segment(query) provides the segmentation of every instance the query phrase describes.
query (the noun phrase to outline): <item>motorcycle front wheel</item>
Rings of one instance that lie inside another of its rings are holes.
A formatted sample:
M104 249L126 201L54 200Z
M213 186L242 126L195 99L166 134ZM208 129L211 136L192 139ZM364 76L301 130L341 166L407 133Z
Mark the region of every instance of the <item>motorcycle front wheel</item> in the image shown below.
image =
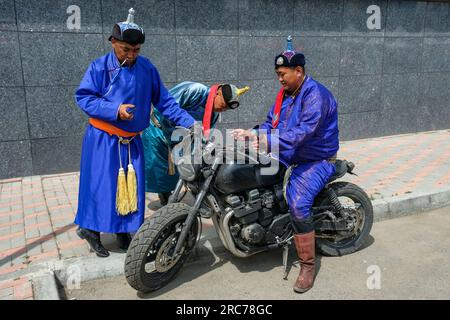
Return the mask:
M144 293L158 290L167 284L174 278L188 258L195 246L199 232L199 224L198 219L196 219L179 254L174 257L172 256L179 236L181 232L181 228L186 219L191 207L183 203L173 203L165 206L158 210L148 219L143 224L133 238L127 251L125 262L125 274L128 284L138 291Z

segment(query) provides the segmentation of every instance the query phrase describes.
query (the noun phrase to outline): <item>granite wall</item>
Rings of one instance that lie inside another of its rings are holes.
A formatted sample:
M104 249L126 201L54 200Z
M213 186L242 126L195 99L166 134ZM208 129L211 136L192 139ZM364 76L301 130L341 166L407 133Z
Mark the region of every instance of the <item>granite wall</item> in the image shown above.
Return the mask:
M126 19L128 8L135 7L137 21L146 31L147 40L141 52L155 63L168 87L186 79L208 84L224 81L250 86L252 90L243 98L241 107L236 111L222 114L220 128L249 127L263 120L279 87L273 72L273 57L285 47L285 35L293 34L295 47L302 50L307 58L307 72L325 84L336 96L339 102L341 139L345 140L421 131L450 128L450 5L444 2L327 0L308 1L304 0L164 0L102 0L0 0L0 178L53 173L78 170L82 138L87 119L74 102L73 95L90 61L111 50L107 38L114 23ZM371 30L367 23L374 11L366 12L370 4L380 7L380 28ZM80 29L70 29L73 13L67 8L76 4L80 9Z

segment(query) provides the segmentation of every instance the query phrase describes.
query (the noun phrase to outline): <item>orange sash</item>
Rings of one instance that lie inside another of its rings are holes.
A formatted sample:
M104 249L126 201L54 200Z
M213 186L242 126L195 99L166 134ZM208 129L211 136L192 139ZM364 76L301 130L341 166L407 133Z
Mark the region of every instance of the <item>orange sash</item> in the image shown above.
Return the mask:
M111 135L116 135L122 137L127 137L125 138L133 137L141 133L139 132L129 132L116 127L109 123L95 118L89 118L89 123L94 127L107 133Z

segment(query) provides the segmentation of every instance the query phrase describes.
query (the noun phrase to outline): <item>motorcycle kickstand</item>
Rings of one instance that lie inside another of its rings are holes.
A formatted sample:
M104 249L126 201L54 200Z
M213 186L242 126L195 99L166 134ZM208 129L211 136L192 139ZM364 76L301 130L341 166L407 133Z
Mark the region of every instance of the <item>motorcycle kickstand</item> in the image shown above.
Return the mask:
M291 243L286 243L283 247L283 271L284 269L283 276L283 280L287 280L288 274L288 268L287 264L288 260L289 244Z

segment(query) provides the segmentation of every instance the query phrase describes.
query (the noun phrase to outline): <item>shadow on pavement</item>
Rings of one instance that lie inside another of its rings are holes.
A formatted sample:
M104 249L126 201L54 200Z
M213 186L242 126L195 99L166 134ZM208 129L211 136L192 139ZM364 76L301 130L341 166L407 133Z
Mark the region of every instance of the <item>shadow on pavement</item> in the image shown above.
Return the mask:
M199 277L220 267L225 263L229 261L231 254L226 252L214 253L204 247L204 242L200 244L200 248L197 248L189 259L187 263L184 264L180 271L171 282L164 287L154 292L148 293L137 293L138 297L145 299L149 299L157 297L174 289L183 284L194 280Z
M260 272L269 272L276 268L280 268L279 278L283 281L283 271L282 248L256 254L246 258L239 258L234 256L224 249L213 253L205 248L203 242L187 263L182 268L180 272L169 284L155 292L149 293L137 293L138 297L144 299L150 299L155 298L177 288L178 287L212 271L220 267L229 262L239 269L235 272L246 273L255 271ZM289 251L287 268L289 276L292 271L295 278L299 271L299 263L297 254L294 245L290 245ZM331 257L323 256L318 252L316 252L316 277L320 272L322 259L332 259L337 257ZM366 242L360 250L363 250L374 243L374 238L370 235Z

